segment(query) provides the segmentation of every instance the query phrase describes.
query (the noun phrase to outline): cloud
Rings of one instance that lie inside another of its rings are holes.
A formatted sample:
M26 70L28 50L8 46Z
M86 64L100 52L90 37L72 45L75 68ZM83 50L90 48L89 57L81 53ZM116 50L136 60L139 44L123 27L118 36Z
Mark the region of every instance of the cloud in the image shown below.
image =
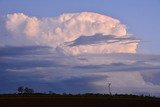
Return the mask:
M124 25L120 23L121 22L117 20L110 17L101 15L96 13L83 12L83 13L68 14L64 14L57 17L39 19L35 17L30 17L22 13L18 13L10 14L7 15L6 25L6 29L11 33L13 33L16 37L17 35L21 36L25 36L28 38L32 38L32 36L36 43L35 37L37 40L38 38L41 40L37 41L38 42L47 44L51 43L51 45L56 45L63 42L70 41L71 41L77 38L82 35L86 35L88 36L93 35L97 33L108 35L111 35L122 36L126 35L126 29Z
M137 46L139 42L140 41L136 39L131 37L118 37L111 35L105 35L95 34L97 35L89 36L82 36L75 40L71 42L68 42L58 46L57 48L57 52L58 51L65 54L71 55L88 54L96 54L113 53L136 53Z
M160 85L159 83L160 67L159 59L160 55L152 55L130 54L112 54L114 53L106 54L91 54L93 55L88 54L75 56L62 56L50 47L37 46L13 47L6 46L0 49L0 85L3 85L3 90L0 90L1 93L5 92L10 92L15 89L19 86L30 86L39 91L42 92L51 90L55 92L70 92L77 93L84 92L107 93L107 81L112 83L111 89L113 94L114 93L142 94L147 94L159 96L160 94ZM42 87L39 89L36 87Z
M11 88L15 89L19 86L24 85L28 85L42 92L52 90L56 92L72 92L76 93L83 92L93 92L106 93L106 81L112 82L112 93L149 93L153 95L157 95L160 93L159 76L160 64L159 55L152 55L130 54L131 53L136 53L137 46L139 42L137 39L127 35L127 30L124 24L122 24L119 20L106 16L95 13L85 12L81 13L65 14L56 17L46 18L40 18L28 16L22 13L9 14L5 17L3 17L0 23L0 33L1 31L0 40L0 85L3 85L3 90L0 90L0 92L9 92ZM61 53L69 54L68 56L60 54ZM36 88L40 86L42 88Z
M98 80L93 82L93 84L97 87L101 87L103 89L106 87L107 87L107 82L110 83L108 82L112 83L111 87L112 93L138 93L138 92L142 94L143 93L147 93L153 95L157 95L155 94L159 93L160 86L158 85L156 85L150 82L146 82L143 78L143 77L140 72L107 72L109 73L105 73L101 75L105 75L108 77L106 78L102 78ZM103 92L104 90L98 89L101 90Z
M17 13L9 14L5 17L1 17L0 27L0 30L2 33L0 42L6 45L16 46L41 45L50 46L54 48L62 48L58 50L64 50L60 52L74 55L82 54L87 53L93 53L97 51L94 51L98 49L98 51L96 52L103 53L136 53L137 46L139 41L127 35L127 31L126 26L119 21L119 20L103 15L97 13L87 12L83 12L81 13L73 13L63 14L59 16L54 17L38 18L36 17L28 16L22 13ZM65 42L75 42L73 46L67 47L63 45L67 43ZM101 40L97 41L97 43L91 43L92 39L101 39ZM79 43L79 47L74 45L76 43L77 45L77 41ZM84 43L86 38L86 40L89 40L87 44ZM100 35L99 38L96 37L96 35Z

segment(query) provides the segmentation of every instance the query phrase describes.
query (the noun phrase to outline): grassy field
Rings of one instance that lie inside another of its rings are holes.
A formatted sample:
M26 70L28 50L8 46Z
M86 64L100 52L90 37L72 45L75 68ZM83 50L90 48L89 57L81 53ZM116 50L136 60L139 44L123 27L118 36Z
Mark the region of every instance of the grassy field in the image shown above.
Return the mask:
M0 107L160 107L160 100L159 98L151 97L138 96L124 95L116 95L112 96L106 95L39 95L35 94L33 95L0 95Z

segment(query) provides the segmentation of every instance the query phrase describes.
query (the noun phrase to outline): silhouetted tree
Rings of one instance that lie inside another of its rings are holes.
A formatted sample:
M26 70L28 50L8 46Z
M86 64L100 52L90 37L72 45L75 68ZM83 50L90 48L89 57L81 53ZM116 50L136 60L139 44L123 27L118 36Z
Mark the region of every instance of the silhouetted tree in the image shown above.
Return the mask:
M52 94L52 91L49 91L49 94Z
M22 94L24 92L24 88L25 87L21 86L17 88L17 91Z
M30 94L34 93L34 90L30 88L26 87L24 90L25 95L26 94Z
M17 91L22 94L25 93L26 94L30 94L34 93L34 90L31 88L21 86L17 88Z

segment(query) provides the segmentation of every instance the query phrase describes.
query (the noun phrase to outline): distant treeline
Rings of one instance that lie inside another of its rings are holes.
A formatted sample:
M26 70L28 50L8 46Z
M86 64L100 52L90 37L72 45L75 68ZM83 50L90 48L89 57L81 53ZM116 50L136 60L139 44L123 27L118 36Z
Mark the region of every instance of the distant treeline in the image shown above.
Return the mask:
M136 99L156 99L160 100L160 97L151 96L141 95L125 94L108 94L92 93L77 94L63 93L61 94L55 93L51 91L50 91L46 93L38 93L34 91L34 89L27 87L25 87L21 86L17 88L17 92L19 93L7 94L0 94L0 97L4 97L11 96L20 97L18 96L23 97L23 96L26 97L44 97L42 96L47 97L101 97L110 98L114 98L117 99L115 98L133 99L131 98Z
M159 99L160 101L160 98L159 97L151 96L140 95L124 94L116 94L112 95L106 94L93 93L77 94L70 94L64 93L60 94L54 93L28 93L30 94L26 93L16 93L12 94L0 94L0 97L4 97L7 96L5 97L10 96L21 97L25 96L23 97L99 97L112 98L116 99L117 98L136 99Z

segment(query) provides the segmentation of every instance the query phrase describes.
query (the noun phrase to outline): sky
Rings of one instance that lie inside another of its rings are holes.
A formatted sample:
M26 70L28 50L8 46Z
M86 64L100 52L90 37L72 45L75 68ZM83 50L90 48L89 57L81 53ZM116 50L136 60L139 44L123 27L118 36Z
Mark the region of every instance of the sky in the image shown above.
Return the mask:
M26 14L30 16L43 17L48 17L59 16L60 14L67 13L73 13L89 11L90 12L95 12L113 17L118 19L122 22L127 26L129 32L138 38L141 39L141 43L139 46L139 50L137 50L141 53L159 53L160 49L156 47L160 46L159 41L160 38L159 35L160 26L159 28L160 22L158 21L160 18L159 10L160 10L159 4L160 2L159 0L151 0L153 1L147 0L149 1L143 0L139 1L123 0L119 1L115 0L100 0L102 1L94 0L88 0L82 1L84 0L80 0L74 1L76 0L71 0L66 2L66 0L51 0L41 1L41 2L37 0L31 1L33 0L21 0L23 1L17 0L11 0L13 1L5 0L1 0L0 3L0 15L5 15L11 13L22 13Z
M26 86L34 88L36 92L46 92L51 91L59 93L67 92L68 93L85 93L89 92L98 93L107 93L107 83L111 82L111 89L112 93L142 94L149 95L160 96L160 47L159 36L160 26L159 0L109 0L47 0L43 1L35 0L1 0L0 3L0 93L15 93L18 86Z

